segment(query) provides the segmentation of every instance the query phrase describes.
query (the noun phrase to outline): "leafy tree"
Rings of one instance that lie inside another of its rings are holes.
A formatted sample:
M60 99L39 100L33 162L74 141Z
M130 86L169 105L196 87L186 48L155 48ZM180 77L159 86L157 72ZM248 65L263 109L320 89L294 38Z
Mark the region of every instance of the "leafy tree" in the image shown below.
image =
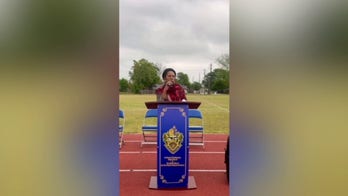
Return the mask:
M178 72L180 73L177 73L177 79L178 83L180 83L182 85L187 86L185 87L190 88L190 83L188 75L182 72Z
M200 90L202 87L201 83L197 82L193 82L191 86L192 89L195 90Z
M146 90L144 89L151 90L154 86L154 85L160 82L159 71L159 67L153 63L145 59L141 59L138 61L133 61L134 65L132 67L130 72L129 72L131 84L131 88L132 92L136 93L140 93L140 90Z
M128 80L127 80L123 78L120 80L120 92L128 92L129 84L128 85Z
M229 71L221 68L216 68L218 69L214 69L213 72L208 73L204 78L202 82L204 85L204 86L208 87L210 86L211 90L216 91L220 93L228 93L229 83ZM209 84L210 81L210 85Z

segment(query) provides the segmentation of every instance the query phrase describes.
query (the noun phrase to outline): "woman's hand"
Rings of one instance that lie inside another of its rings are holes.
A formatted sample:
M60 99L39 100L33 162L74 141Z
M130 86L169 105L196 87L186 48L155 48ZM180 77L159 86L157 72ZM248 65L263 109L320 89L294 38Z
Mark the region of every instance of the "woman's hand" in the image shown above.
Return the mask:
M174 85L174 82L172 81L167 81L166 84L166 86L170 87Z
M162 95L161 95L163 99L168 99L167 91L172 87L174 86L174 81L169 81L171 80L165 82Z

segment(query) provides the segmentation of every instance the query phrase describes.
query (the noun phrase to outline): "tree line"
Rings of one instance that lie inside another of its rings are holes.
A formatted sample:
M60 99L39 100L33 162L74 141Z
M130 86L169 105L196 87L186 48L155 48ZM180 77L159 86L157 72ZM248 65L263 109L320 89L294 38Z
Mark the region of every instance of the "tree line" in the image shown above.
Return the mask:
M195 81L191 83L189 79L188 75L182 72L178 72L176 78L178 82L182 85L186 87L187 91L191 93L200 91L206 93L216 92L219 93L229 93L229 54L224 54L215 59L215 63L220 67L210 71L204 75L202 82ZM133 65L129 73L130 79L128 80L124 78L120 79L120 92L129 92L139 94L143 91L152 91L154 88L162 83L161 74L164 69L162 65L151 62L143 58L139 60L133 60Z

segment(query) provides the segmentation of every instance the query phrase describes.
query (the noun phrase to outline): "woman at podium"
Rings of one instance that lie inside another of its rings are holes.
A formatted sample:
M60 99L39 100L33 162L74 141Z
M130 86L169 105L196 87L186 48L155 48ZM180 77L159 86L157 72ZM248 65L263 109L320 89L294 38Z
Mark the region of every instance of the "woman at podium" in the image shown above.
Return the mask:
M184 89L180 84L176 82L176 74L175 70L171 68L168 68L163 71L162 76L163 81L164 81L162 86L157 89L156 92L158 99L157 101L177 101L182 102L187 100Z

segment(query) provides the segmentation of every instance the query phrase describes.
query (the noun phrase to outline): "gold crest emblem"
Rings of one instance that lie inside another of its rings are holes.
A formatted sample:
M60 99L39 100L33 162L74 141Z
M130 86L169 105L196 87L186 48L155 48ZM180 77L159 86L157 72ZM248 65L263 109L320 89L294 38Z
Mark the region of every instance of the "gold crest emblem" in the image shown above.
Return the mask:
M172 127L172 128L167 131L167 132L163 134L163 140L168 151L174 154L182 147L182 143L184 138L184 135L180 132L177 130L175 126Z

